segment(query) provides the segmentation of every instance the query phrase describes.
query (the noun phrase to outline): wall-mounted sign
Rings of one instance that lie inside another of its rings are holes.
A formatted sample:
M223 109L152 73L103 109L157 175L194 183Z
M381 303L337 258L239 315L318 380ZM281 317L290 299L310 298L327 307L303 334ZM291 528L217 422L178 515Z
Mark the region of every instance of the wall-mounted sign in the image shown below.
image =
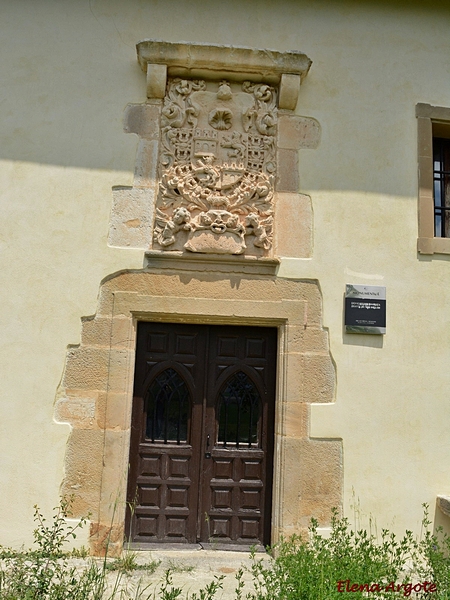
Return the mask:
M355 285L347 284L345 298L345 329L347 333L380 334L386 333L386 287L376 286Z

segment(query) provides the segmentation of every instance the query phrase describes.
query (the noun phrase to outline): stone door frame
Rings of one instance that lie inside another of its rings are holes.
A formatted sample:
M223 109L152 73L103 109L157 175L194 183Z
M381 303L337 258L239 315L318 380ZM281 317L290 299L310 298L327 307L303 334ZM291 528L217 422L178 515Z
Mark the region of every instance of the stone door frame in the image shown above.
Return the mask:
M279 335L275 417L275 435L272 522L272 543L281 536L299 533L307 527L312 516L325 525L329 522L332 506L342 507L342 452L340 440L314 440L309 437L309 403L333 401L335 373L328 347L327 333L321 325L321 297L317 282L281 279L271 276L185 271L152 268L147 270L120 273L107 279L101 287L97 314L83 321L81 346L68 350L65 370L56 405L56 418L61 422L69 422L73 428L68 442L62 493L75 495L74 517L91 513L91 552L96 554L121 552L123 543L137 321L146 321L271 326L278 327Z

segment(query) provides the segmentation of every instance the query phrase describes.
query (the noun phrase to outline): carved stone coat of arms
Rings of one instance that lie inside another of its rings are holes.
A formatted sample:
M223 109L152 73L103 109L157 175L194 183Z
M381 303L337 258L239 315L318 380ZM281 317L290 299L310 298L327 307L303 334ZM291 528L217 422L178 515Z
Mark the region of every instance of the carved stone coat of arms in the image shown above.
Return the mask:
M159 185L153 236L153 248L162 251L189 251L187 252L265 256L269 255L272 245L274 179L276 174L276 161L275 140L277 123L276 90L269 85L245 81L241 83L224 81L214 82L169 78L161 116L161 147L159 163Z

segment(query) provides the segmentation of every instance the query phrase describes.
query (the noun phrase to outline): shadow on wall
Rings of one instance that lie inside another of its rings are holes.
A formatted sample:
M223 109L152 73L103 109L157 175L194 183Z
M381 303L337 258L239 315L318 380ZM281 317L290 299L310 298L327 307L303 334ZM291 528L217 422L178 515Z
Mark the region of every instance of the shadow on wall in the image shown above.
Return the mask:
M225 8L217 8L218 19L209 19L206 33L204 27L206 19L203 2L195 0L187 5L181 0L153 1L131 0L125 4L117 1L93 0L80 3L42 1L38 3L27 3L26 10L13 0L4 0L1 9L3 59L0 69L0 80L7 82L7 93L1 97L2 119L0 123L0 158L73 167L133 171L137 138L124 135L122 127L123 112L127 103L145 102L145 78L136 61L135 43L144 36L178 41L188 35L192 41L273 47L286 44L309 53L313 61L318 60L304 86L311 86L313 97L316 89L323 94L322 80L329 77L339 80L342 66L331 55L328 64L306 29L300 37L297 24L316 24L318 28L331 27L331 40L339 44L340 31L349 17L356 19L383 11L394 16L407 8L418 17L422 3L400 0L373 1L362 7L360 1L322 0L312 9L309 3L296 0L283 0L284 9L280 10L279 2L260 3L256 0L243 3L237 0L228 0ZM342 175L336 185L343 189L352 189ZM329 161L336 151L328 149L321 160ZM361 73L354 72L355 82L360 81ZM374 62L379 50L374 47ZM251 16L252 28L246 27ZM370 65L364 65L365 71L370 70ZM347 43L343 51L350 52ZM431 3L427 10L433 11Z
M2 118L0 125L0 159L82 168L133 171L137 140L136 136L126 136L123 131L123 113L127 102L145 102L145 76L137 63L135 45L121 40L119 31L111 29L110 21L115 12L113 7L99 18L90 9L91 2L73 3L39 2L20 6L10 0L2 3L0 26L5 60L0 65L0 81L7 82L6 91L1 98ZM125 9L119 20L125 20Z

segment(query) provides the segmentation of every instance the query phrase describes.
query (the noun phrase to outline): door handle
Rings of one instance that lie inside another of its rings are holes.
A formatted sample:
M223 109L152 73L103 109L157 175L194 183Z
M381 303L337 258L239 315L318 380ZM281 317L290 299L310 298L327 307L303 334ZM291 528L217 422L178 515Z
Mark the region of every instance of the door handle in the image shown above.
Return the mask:
M205 458L209 459L210 457L211 459L211 454L209 450L210 442L210 435L208 434L206 438L206 447Z

